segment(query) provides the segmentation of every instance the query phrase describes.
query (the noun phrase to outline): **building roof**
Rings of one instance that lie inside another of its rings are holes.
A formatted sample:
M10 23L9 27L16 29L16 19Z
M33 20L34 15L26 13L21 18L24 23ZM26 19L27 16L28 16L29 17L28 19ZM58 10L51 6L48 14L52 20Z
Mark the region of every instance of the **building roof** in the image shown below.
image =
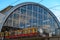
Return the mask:
M0 11L0 13L4 14L6 12L12 8L14 6L9 6Z

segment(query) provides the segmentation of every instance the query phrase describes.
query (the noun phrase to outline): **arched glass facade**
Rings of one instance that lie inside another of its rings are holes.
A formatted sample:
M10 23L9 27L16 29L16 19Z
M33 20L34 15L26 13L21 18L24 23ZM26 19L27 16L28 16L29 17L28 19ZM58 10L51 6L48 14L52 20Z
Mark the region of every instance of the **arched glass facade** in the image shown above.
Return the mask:
M42 7L38 6L40 5L26 4L28 5L24 5L19 7L10 14L8 18L4 24L4 26L9 26L13 27L22 28L35 27L40 28L40 27L45 29L55 31L56 28L58 28L58 25L55 20L52 16L47 10Z

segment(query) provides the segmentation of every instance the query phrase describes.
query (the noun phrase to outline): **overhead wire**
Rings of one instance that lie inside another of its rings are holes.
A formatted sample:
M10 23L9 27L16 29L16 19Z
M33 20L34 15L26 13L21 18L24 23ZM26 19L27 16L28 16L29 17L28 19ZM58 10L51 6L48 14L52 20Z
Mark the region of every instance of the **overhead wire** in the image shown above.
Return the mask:
M21 0L17 0L14 2L10 4L15 4L16 3ZM41 3L43 0L40 0Z
M56 5L49 8L49 9L57 11L60 11L60 9L56 9L56 7L60 7L60 5ZM56 16L59 18L57 19L60 19L60 15Z
M50 9L57 7L60 7L60 5L56 5L49 8Z
M10 5L13 4L17 3L17 2L21 0L16 0L16 1L10 4Z
M40 2L41 2L45 0L40 0Z
M60 5L56 5L51 7L48 9L57 10L55 11L60 11L60 9L55 9L56 7L60 7Z

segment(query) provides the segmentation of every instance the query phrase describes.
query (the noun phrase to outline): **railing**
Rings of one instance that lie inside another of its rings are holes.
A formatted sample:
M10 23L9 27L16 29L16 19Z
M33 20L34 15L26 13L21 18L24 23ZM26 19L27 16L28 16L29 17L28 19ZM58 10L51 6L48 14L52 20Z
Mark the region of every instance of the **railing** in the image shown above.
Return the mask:
M6 39L1 38L0 40L60 40L60 37L26 37L24 38L20 38L12 39L8 39L4 38Z

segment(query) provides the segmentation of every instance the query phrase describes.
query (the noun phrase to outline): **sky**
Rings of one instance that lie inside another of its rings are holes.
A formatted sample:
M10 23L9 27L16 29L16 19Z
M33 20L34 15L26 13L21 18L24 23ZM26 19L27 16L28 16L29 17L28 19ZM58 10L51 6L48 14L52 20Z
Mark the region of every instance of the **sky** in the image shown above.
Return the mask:
M14 6L21 3L26 2L35 2L43 5L51 10L58 19L60 22L60 0L0 0L0 11L4 9L5 8L10 5Z

